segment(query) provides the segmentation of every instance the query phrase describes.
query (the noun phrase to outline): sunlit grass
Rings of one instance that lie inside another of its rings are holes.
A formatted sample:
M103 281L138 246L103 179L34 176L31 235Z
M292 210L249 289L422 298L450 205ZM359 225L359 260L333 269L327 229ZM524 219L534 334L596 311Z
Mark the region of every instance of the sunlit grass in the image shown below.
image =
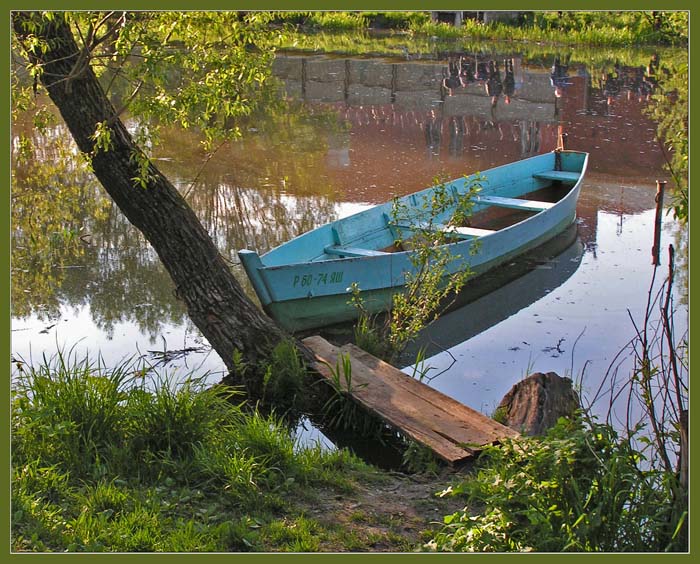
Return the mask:
M317 446L300 444L281 420L243 408L234 390L220 386L206 389L199 379L160 374L143 377L143 370L128 362L109 370L103 363L62 353L35 366L25 365L14 383L12 397L12 547L19 551L217 551L261 549L264 541L275 550L316 550L313 539L314 523L304 525L311 533L288 538L276 537L276 514L283 510L295 521L295 502L310 495L303 489L323 486L342 493L350 487L349 473L367 471L367 467L346 451L328 451ZM265 536L250 533L270 527Z
M287 12L279 14L279 20L301 25L301 29L330 32L345 31L366 31L372 26L395 31L407 31L414 39L427 38L431 41L483 41L530 42L561 46L584 45L590 46L623 47L646 45L686 45L688 38L687 15L681 12L665 13L661 24L655 25L651 12L639 11L595 11L554 11L524 12L520 18L509 22L494 21L487 24L470 18L464 20L463 25L459 27L444 23L431 21L428 12Z

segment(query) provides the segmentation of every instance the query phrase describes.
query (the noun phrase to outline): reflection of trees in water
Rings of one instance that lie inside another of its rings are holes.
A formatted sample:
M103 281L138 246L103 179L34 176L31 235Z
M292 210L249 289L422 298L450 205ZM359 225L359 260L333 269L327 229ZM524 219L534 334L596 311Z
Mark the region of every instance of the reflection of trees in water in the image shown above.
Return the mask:
M335 219L334 192L326 177L325 157L328 149L327 138L327 122L323 120L299 121L298 116L290 114L267 116L267 121L257 121L255 131L239 141L226 144L211 158L193 183L193 170L200 168L180 157L185 152L175 153L178 140L165 136L163 146L169 161L161 165L164 171L179 184L187 196L189 202L225 256L234 256L238 249L248 246L264 252L314 227ZM181 131L173 135L183 141ZM192 139L193 147L198 140Z
M111 335L117 323L132 322L155 339L166 323L181 324L187 320L184 306L174 298L172 284L155 253L140 234L103 193L98 184L79 162L66 142L68 133L61 127L34 142L43 152L15 165L12 201L13 315L21 318L36 314L43 318L56 318L62 305L77 307L89 305L94 324ZM295 131L279 131L276 144L267 139L275 129L267 125L248 139L223 147L203 168L191 190L189 185L207 158L199 148L197 136L177 131L164 138L164 149L158 157L172 160L162 165L184 191L189 191L189 201L224 255L232 258L238 249L247 246L264 251L335 217L332 190L321 174L326 145L318 142L325 132L314 128L323 121L315 120L291 142Z
M169 277L140 233L136 231L110 201L102 195L100 186L88 173L68 158L58 160L30 161L16 166L12 197L12 315L19 318L36 315L43 319L52 319L60 316L62 304L77 308L89 305L94 323L111 336L115 323L126 321L135 322L153 337L158 334L164 322L183 322L185 311L173 298Z
M677 223L675 232L673 234L675 254L675 278L676 288L680 295L678 300L680 304L688 305L689 289L689 233L686 224Z
M72 154L72 147L66 142L62 131L57 128L49 128L43 136L31 133L32 145L22 145L22 138L27 136L26 123L20 122L13 127L13 157L11 211L12 308L13 314L20 317L30 315L35 308L47 316L56 316L59 310L57 291L72 270L82 268L86 252L84 237L87 233L85 215L100 218L105 212L104 202L96 197L96 188ZM37 148L29 152L25 150L30 146Z

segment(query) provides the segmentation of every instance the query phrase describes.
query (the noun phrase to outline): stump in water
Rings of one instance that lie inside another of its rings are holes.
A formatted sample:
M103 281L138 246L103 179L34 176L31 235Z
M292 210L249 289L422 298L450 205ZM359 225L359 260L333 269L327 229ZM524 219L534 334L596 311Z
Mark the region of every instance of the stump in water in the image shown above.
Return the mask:
M500 422L526 435L542 435L562 417L572 416L579 406L578 394L574 391L571 379L559 377L555 372L539 373L532 374L520 382L514 385L501 401L496 411Z

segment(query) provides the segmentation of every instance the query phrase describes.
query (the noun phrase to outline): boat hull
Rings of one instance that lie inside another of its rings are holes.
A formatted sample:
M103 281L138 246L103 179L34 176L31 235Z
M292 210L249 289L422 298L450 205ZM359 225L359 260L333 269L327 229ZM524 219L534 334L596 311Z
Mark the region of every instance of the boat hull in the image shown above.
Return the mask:
M287 331L297 332L351 320L357 317L358 311L350 302L349 288L354 282L360 288L364 307L373 314L390 309L393 295L404 288L407 273L414 270L410 251L396 252L378 251L395 237L386 227L388 203L317 228L261 256L252 251L242 250L239 255L264 309ZM562 189L563 197L555 202L544 204L542 209L511 225L451 243L445 246L453 256L445 276L468 269L477 276L517 256L545 243L567 228L575 219L578 196L587 161L586 153L564 152L564 171L563 175L578 176ZM514 200L544 188L548 181L535 178L538 174L556 177L554 153L535 157L484 172L484 177L494 179L478 193L484 202L480 208L487 209L492 205L512 207L531 200ZM334 257L337 252L349 253L347 257ZM415 201L415 195L406 197L407 202ZM420 193L430 194L431 188Z
M263 309L286 330L292 332L298 332L326 326L332 324L351 321L357 317L357 308L350 303L350 294L346 291L339 294L273 302ZM548 231L509 252L500 255L486 262L472 261L459 262L460 269L470 268L474 276L478 276L509 261L514 258L545 243L566 229L574 220L576 216L565 219ZM362 291L363 306L371 314L381 313L390 309L394 294L401 291L404 285L393 287Z

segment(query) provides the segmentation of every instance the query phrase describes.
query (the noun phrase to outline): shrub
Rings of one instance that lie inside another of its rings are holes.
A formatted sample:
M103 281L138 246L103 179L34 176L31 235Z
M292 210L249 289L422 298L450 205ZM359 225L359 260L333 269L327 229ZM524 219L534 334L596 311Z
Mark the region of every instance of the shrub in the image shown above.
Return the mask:
M443 528L427 546L431 550L480 552L527 551L654 551L677 550L677 534L681 524L671 521L673 494L667 473L644 465L643 455L632 446L632 437L621 437L608 425L578 418L573 421L563 419L543 438L523 438L505 441L502 445L485 449L477 474L441 495L465 495L468 503L485 508L480 515L471 515L466 509L445 517Z

